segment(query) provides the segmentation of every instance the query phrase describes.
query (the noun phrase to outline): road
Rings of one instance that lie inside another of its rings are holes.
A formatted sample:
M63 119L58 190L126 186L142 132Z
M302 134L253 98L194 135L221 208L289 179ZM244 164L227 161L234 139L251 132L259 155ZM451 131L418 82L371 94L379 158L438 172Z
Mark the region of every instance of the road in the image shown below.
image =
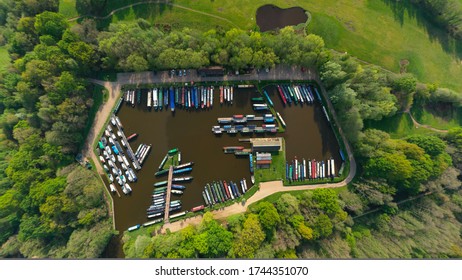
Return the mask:
M321 87L321 92L325 100L327 100L327 105L335 122L338 123L336 114L316 71L309 69L302 71L297 67L279 65L267 72L262 71L244 75L228 75L224 77L201 77L196 75L196 71L188 71L187 76L171 76L168 71L163 71L156 74L152 72L128 73L118 73L116 82L109 82L91 79L87 81L104 86L109 91L109 96L108 101L102 104L96 115L95 120L89 134L82 154L86 157L91 157L97 165L97 170L99 174L104 175L104 172L92 147L92 146L103 127L119 97L122 86L127 85L138 85L160 83L179 83L204 82L243 81L282 80L307 80L316 81ZM350 172L346 178L342 181L337 183L333 183L309 185L302 185L290 187L284 187L281 181L276 181L261 183L258 191L243 204L235 204L212 212L217 219L223 219L231 215L246 212L247 206L268 196L278 192L298 190L310 190L318 188L336 188L345 186L352 181L356 173L356 163L350 146L340 127L339 129L340 134L345 145L346 150L350 163ZM195 217L163 225L162 232L166 232L167 229L172 232L183 228L190 224L199 224L202 219L201 215Z

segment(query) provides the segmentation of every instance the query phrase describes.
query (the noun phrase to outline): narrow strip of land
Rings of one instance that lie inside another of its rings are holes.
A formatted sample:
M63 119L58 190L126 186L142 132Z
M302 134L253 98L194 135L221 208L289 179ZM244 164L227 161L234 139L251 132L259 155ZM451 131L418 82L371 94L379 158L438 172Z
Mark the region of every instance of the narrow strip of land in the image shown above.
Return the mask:
M227 75L223 77L202 77L197 75L195 71L188 71L187 76L177 76L173 75L168 71L163 71L156 74L152 72L130 73L122 73L118 74L116 82L107 82L91 79L87 81L105 86L109 92L109 100L101 106L95 118L95 121L88 136L83 154L91 158L97 163L98 161L92 146L95 142L99 133L103 128L115 105L120 95L120 90L123 85L135 85L140 86L145 84L164 83L214 82L219 83L228 82L274 80L297 80L316 81L320 86L321 92L335 123L337 123L337 116L316 71L309 69L302 71L299 67L291 66L279 65L268 72L254 72L250 74L242 75ZM339 129L340 135L345 144L345 148L348 155L350 166L350 171L347 177L343 181L336 183L332 183L284 187L282 181L276 181L261 183L258 191L243 204L236 204L213 211L215 218L219 219L223 219L231 215L246 212L247 206L272 194L279 192L301 190L312 190L318 188L336 188L345 186L352 181L356 173L356 163L350 146L340 127ZM190 224L198 224L202 219L201 215L195 217L171 223L164 225L162 231L168 230L173 232L183 228ZM104 174L100 164L96 164L99 173Z

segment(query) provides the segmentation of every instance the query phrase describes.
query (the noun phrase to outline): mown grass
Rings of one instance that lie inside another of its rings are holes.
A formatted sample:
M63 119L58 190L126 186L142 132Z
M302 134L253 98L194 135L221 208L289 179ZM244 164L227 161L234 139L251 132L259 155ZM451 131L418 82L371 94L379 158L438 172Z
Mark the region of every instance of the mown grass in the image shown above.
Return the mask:
M254 154L254 168L255 184L258 185L262 182L272 181L279 180L283 180L285 177L285 165L286 161L285 150L285 142L283 138L282 145L282 149L277 154L273 153L272 156L272 162L270 168L266 168L262 169L257 168L255 159L257 158Z
M389 133L392 138L404 138L410 135L415 134L429 134L436 133L423 127L417 128L415 127L409 115L405 113L399 113L391 117L385 118L379 121L365 121L365 128L373 128L381 130Z
M76 9L76 0L59 0L59 13L63 14L66 18L71 18L79 16L79 15Z
M6 46L0 46L0 73L5 72L10 64L10 59Z
M266 201L271 203L275 203L282 195L288 193L294 196L298 196L304 193L305 192L309 192L314 190L298 190L294 191L290 191L278 192L268 196L261 200L253 203L248 207L250 208L256 204L257 204L262 201ZM334 191L338 194L343 191L347 190L347 186L343 186L345 187L333 188Z
M447 130L456 127L460 126L462 119L462 114L461 109L457 108L452 108L441 110L428 108L424 106L418 106L414 105L411 110L413 116L415 120L421 124L425 124L438 129Z

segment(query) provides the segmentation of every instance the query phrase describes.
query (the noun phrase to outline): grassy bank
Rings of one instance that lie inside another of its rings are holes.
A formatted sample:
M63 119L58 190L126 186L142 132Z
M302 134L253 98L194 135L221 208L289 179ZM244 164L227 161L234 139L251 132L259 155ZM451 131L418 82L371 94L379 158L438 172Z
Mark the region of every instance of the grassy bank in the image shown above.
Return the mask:
M410 135L415 134L431 134L435 132L422 127L418 128L414 126L412 121L409 115L405 113L399 113L394 116L383 119L379 121L365 121L365 128L373 128L382 130L390 134L391 138L404 138Z
M452 106L449 108L428 108L425 106L418 106L414 105L411 110L413 116L415 120L421 124L428 125L435 128L445 130L460 126L462 122L462 112L460 108L452 108Z
M5 72L10 64L10 59L6 46L0 46L0 73Z
M78 12L77 12L75 4L76 4L76 0L59 0L59 13L63 14L66 18L71 18L79 16Z

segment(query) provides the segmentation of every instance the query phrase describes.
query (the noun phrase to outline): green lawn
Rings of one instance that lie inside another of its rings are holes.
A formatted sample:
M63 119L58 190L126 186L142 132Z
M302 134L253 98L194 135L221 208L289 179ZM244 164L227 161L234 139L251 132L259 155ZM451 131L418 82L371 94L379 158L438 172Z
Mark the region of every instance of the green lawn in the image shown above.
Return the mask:
M0 72L5 72L10 64L10 60L6 46L0 46Z
M59 0L59 13L63 14L66 18L71 18L79 16L75 6L75 4L76 0Z
M259 201L253 203L248 207L251 208L253 204L254 205L257 204L262 201L267 201L271 203L275 203L282 195L288 193L295 196L301 195L303 193L309 191L314 191L312 190L298 190L296 191L288 191L275 193L266 197L263 199ZM343 191L347 190L347 186L343 186L345 187L334 188L331 190L333 190L338 194Z
M461 109L445 108L440 110L423 107L414 105L411 110L413 116L417 122L439 129L447 130L448 129L460 126L462 119L462 114Z
M390 134L391 138L404 138L410 135L415 134L431 134L436 133L432 131L422 127L418 128L414 127L414 126L410 117L408 114L399 113L394 116L382 119L381 121L369 121L365 122L365 128L373 128L382 130Z

